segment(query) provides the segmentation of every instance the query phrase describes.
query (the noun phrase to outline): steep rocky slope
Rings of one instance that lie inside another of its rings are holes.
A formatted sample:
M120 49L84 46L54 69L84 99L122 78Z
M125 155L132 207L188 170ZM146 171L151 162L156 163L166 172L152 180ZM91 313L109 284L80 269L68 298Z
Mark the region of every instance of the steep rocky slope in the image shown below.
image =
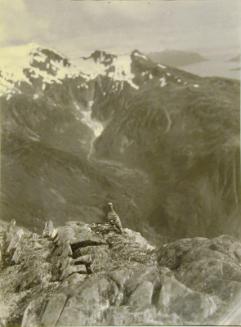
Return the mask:
M215 236L221 233L240 234L240 214L239 103L239 81L217 78L202 78L171 67L155 63L135 49L131 55L117 56L100 51L94 52L90 57L71 60L53 50L33 45L16 50L7 48L0 54L0 102L2 118L2 186L1 195L3 220L14 218L31 229L33 224L38 230L43 219L53 219L55 223L60 224L67 220L102 221L104 214L102 204L111 200L116 204L127 227L138 229L150 238L162 236L173 238L188 236Z
M64 226L55 229L51 222L47 222L42 235L20 229L12 222L8 225L1 225L1 263L0 278L1 292L0 296L1 326L21 325L22 327L47 326L106 325L215 324L223 322L240 324L241 319L238 313L241 288L241 244L238 240L225 235L212 239L203 238L183 239L170 243L163 244L159 249L152 246L137 232L124 228L122 234L118 234L107 224L86 224L82 222L70 222ZM232 311L231 319L228 318Z

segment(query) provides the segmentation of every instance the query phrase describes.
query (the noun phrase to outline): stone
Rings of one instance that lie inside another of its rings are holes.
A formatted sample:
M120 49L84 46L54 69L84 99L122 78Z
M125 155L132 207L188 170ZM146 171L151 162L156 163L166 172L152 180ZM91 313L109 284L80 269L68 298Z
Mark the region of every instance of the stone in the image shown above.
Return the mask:
M16 228L16 220L14 219L12 219L9 224L7 230L8 233L12 233Z
M109 305L108 297L111 292L113 286L105 277L96 276L92 278L87 280L83 283L83 287L79 291L79 296L73 296L68 302L62 313L57 326L80 325L95 325L102 319L103 313Z
M34 300L30 302L24 312L23 318L22 320L21 327L38 327L40 324L40 320L38 312L39 306L38 300Z
M22 252L22 250L20 246L17 246L16 250L15 250L13 255L11 259L12 262L16 264L18 264L20 260Z
M60 242L64 243L64 241L68 241L70 243L73 250L74 251L83 246L92 246L104 244L106 243L103 237L96 235L96 233L92 232L91 228L87 225L76 226L71 224L61 228L58 228L58 233Z
M241 280L239 250L241 243L232 237L222 236L213 239L199 238L182 239L162 245L159 250L149 248L148 243L137 233L124 229L122 235L110 231L102 234L98 225L99 238L100 242L92 242L96 237L83 237L79 243L74 241L80 236L93 234L97 231L90 230L89 225L71 223L58 229L59 242L55 244L52 239L34 235L26 231L17 244L11 251L12 259L18 265L12 265L11 260L4 261L4 269L0 269L0 289L4 297L2 302L7 303L4 318L10 326L22 319L22 327L52 326L105 325L194 325L198 324L207 325L221 321L222 315L228 313L224 310L236 299L241 291ZM239 308L235 307L229 312L234 312L235 319L239 319ZM15 238L18 228L15 226L10 239Z
M60 275L60 280L63 280L74 273L85 274L87 274L86 266L84 265L77 265L73 266L69 266L63 270L61 276Z
M92 258L90 254L86 254L88 255L79 256L78 258L74 259L73 258L73 263L89 264L92 262Z
M24 233L22 229L19 229L12 237L6 251L7 255L8 254L12 251L16 249L18 244Z
M41 323L42 325L47 327L54 326L56 325L65 306L66 305L67 297L65 294L61 293L57 294L56 294L51 297L48 302L45 310L42 316Z
M55 228L54 227L52 234L50 236L51 239L54 240L57 238L58 234L58 230Z
M44 237L50 238L53 234L54 230L54 226L52 220L48 220L50 221L45 222L45 225L42 235Z
M71 286L73 286L74 289L76 289L76 285L80 286L79 285L88 277L84 274L74 273L72 274L66 278L66 280L68 284L69 288Z
M58 266L59 268L62 272L66 270L68 268L72 261L72 258L68 257L63 257L62 259L61 257L58 263Z
M128 305L132 306L139 309L144 308L146 308L152 304L153 286L153 284L149 281L142 281L144 282L137 286L137 287L131 295L128 301Z
M65 257L74 255L73 254L72 249L69 242L67 241L66 241L62 244L62 248L61 251L62 249L61 256Z
M158 306L163 312L168 313L172 312L177 314L182 319L186 322L191 322L195 323L200 322L208 317L213 315L217 309L217 303L219 302L217 298L197 292L193 291L178 281L173 277L169 277L165 276L162 280L162 287L159 295L158 302Z
M130 277L133 273L131 269L118 269L111 271L109 274L110 278L117 284L120 289L123 289L126 283Z

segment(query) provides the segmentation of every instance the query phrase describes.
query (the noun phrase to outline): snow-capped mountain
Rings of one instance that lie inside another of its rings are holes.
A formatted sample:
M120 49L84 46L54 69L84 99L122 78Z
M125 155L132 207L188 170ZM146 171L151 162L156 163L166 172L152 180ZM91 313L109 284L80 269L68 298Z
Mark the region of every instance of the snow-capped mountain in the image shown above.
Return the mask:
M68 58L54 50L32 44L27 46L0 49L0 102L2 114L2 211L5 219L15 218L26 225L42 226L42 219L52 218L57 224L69 219L81 219L89 222L103 219L103 204L111 200L115 203L125 225L153 235L153 227L160 234L175 237L194 235L214 235L224 232L237 233L237 220L240 203L238 180L239 174L239 81L219 78L202 78L172 67L155 63L138 50L119 56L96 50L88 57Z
M0 60L1 79L0 80L0 95L5 95L6 93L8 98L10 98L12 94L21 93L21 88L26 87L35 86L37 81L41 80L42 84L42 90L44 90L46 84L60 83L63 78L74 75L74 71L71 71L71 66L67 59L61 56L55 52L47 49L42 48L35 44L28 44L30 45L5 48L1 49Z
M71 105L75 114L75 118L83 123L91 129L95 136L100 136L104 128L100 122L93 118L92 107L94 103L93 83L97 83L101 92L103 97L128 92L133 92L145 89L147 85L158 89L163 88L174 83L181 86L190 84L180 77L180 73L173 72L164 65L152 63L147 57L136 50L130 54L118 56L109 54L103 51L96 51L86 58L68 59L57 51L45 48L35 44L29 44L25 46L20 46L2 49L0 56L0 95L8 101L15 95L27 95L29 100L40 101L46 97L51 95L52 105L57 107L56 94L56 85L59 85L58 89L66 93L66 87L71 84L73 96ZM194 88L201 86L192 78L190 85ZM84 99L84 105L79 103L79 94L85 94ZM61 104L63 100L61 97Z
M31 44L26 46L20 46L2 49L0 56L0 69L1 73L0 80L0 96L6 95L9 99L14 93L21 93L22 87L36 86L37 82L41 81L41 87L44 92L46 86L55 83L62 83L65 78L73 79L81 77L86 81L92 80L100 75L109 77L116 81L125 81L135 88L139 87L132 82L134 76L131 71L131 64L132 60L130 55L120 56L109 55L101 51L96 51L88 58L79 58L71 62L66 58L53 50L46 49L35 44ZM88 87L85 83L79 85L79 87Z
M160 86L164 87L169 79L172 80L170 72L166 71L166 66L159 64L154 64L150 65L150 61L147 57L136 50L129 55L122 55L118 56L109 54L103 51L95 51L89 58L68 59L54 50L44 48L36 44L29 44L24 46L18 46L7 48L2 48L0 55L0 96L7 95L8 98L17 93L21 94L21 91L31 87L36 87L41 81L41 88L43 92L47 86L56 83L61 84L65 78L72 79L82 78L86 82L94 79L99 76L105 76L117 82L125 82L135 89L139 89L138 77L142 76L142 82L148 79L154 79L150 69L156 68L156 72L159 78ZM140 66L144 61L149 62L148 69L139 71L139 74L135 74L133 68L136 64ZM79 88L83 87L87 89L87 85L83 82L78 85ZM181 83L181 79L176 77L176 82Z

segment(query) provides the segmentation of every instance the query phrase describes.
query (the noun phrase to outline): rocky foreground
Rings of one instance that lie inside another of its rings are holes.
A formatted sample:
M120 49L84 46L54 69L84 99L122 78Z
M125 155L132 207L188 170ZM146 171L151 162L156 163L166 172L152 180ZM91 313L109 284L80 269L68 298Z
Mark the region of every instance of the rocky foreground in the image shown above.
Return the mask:
M182 239L162 245L157 249L150 245L139 233L126 229L120 234L107 224L88 224L80 222L68 222L64 227L54 228L51 222L46 224L43 234L40 235L18 228L13 220L9 225L1 225L0 314L0 326L16 326L29 327L40 326L115 325L207 324L220 323L228 314L232 304L241 291L241 242L229 236L221 236L211 239L197 237Z

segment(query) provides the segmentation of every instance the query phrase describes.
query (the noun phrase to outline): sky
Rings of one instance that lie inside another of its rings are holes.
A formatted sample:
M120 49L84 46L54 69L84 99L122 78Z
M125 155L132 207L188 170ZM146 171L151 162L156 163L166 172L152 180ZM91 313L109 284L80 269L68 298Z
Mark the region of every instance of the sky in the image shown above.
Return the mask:
M65 0L0 0L0 47L12 46L32 42L54 48L68 55L76 56L88 54L96 49L104 50L115 53L125 53L135 49L145 52L154 51L160 51L165 49L198 50L203 52L228 51L239 54L241 31L241 0L178 0L174 1L146 0L81 1Z

